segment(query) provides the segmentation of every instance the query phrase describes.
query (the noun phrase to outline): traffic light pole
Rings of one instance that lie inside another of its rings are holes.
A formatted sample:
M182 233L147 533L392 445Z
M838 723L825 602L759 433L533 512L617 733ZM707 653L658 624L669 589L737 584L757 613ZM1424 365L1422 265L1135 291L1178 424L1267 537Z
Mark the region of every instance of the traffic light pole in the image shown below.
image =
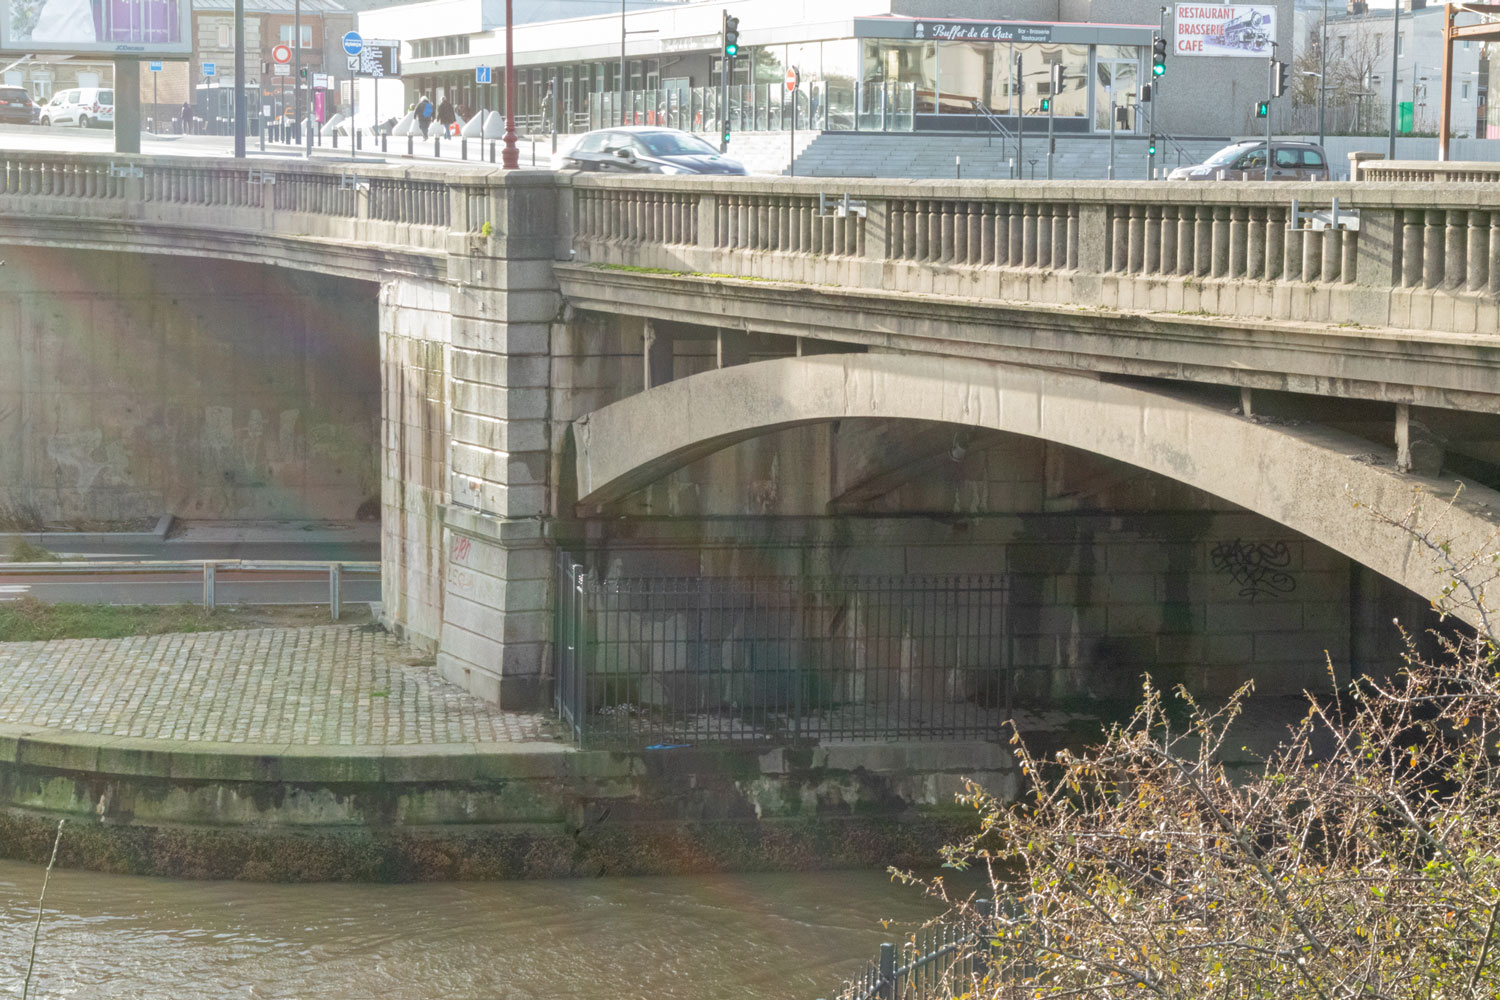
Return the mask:
M1271 42L1271 54L1268 64L1268 93L1266 123L1264 180L1270 181L1272 176L1272 139L1273 133L1271 108L1275 93L1278 75L1278 68L1275 56L1277 43Z
M1022 55L1017 53L1014 58L1014 70L1016 82L1017 104L1016 137L1017 149L1016 176L1024 180L1024 154L1023 150L1024 138L1024 86L1023 63Z
M1054 128L1056 91L1055 82L1060 64L1053 64L1053 77L1054 85L1048 101L1048 150L1046 158L1046 175L1048 180L1052 180L1054 176L1054 159L1055 149Z

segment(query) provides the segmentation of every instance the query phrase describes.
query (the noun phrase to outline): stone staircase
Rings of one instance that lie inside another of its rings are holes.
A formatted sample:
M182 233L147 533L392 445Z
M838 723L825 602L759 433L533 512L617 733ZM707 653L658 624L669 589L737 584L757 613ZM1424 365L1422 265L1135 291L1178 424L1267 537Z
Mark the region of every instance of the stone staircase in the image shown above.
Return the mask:
M1007 179L1012 175L1009 160L1016 155L1013 143L974 134L905 134L849 132L797 133L797 176L904 178L946 178ZM1058 136L1053 176L1057 179L1103 179L1108 176L1109 144L1108 136ZM752 174L786 174L790 139L786 133L740 133L733 136L729 154L745 163ZM1115 137L1115 179L1146 179L1146 137L1132 135ZM1199 162L1232 140L1224 136L1183 140L1184 157L1162 143L1155 164L1159 168ZM1024 147L1023 176L1044 179L1046 175L1046 137L1027 135Z

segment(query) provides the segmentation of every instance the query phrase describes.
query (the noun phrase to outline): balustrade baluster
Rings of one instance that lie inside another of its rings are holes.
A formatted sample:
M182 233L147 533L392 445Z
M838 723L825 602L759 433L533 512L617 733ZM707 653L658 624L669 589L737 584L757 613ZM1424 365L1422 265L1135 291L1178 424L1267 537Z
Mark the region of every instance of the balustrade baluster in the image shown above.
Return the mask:
M1128 207L1129 216L1128 229L1128 258L1125 265L1126 272L1132 274L1142 273L1145 257L1146 225L1146 212L1144 206L1133 205Z
M1455 291L1464 288L1466 281L1466 267L1468 224L1468 212L1464 210L1447 210L1446 215L1445 252L1445 270L1443 287Z
M1025 206L1018 202L1011 202L1010 206L1009 225L1009 249L1008 254L1010 266L1015 267L1024 266L1024 216Z
M1232 223L1230 208L1226 206L1217 206L1212 211L1212 252L1210 277L1224 277L1228 274L1230 259L1231 227Z
M1324 230L1322 238L1321 280L1330 283L1338 282L1341 276L1343 257L1343 231L1335 229Z
M1161 207L1153 205L1146 208L1144 240L1144 254L1140 273L1149 275L1158 273L1160 268L1161 235L1163 227L1163 212Z
M1129 262L1129 206L1115 205L1109 209L1110 227L1110 240L1107 245L1110 251L1107 269L1112 272L1122 272L1128 270Z
M1481 291L1489 280L1489 243L1494 237L1489 224L1489 213L1472 209L1468 214L1468 225L1466 245L1467 266L1465 288L1471 292Z
M1028 203L1023 206L1022 227L1022 251L1023 255L1022 266L1030 268L1037 266L1038 252L1038 207L1036 203Z
M1446 213L1441 210L1426 211L1422 237L1423 256L1422 275L1422 285L1426 288L1437 288L1442 284L1444 276L1445 231Z
M1322 239L1323 230L1303 229L1302 234L1302 242L1303 248L1301 281L1306 282L1315 282L1320 280L1323 254Z
M1050 270L1054 265L1053 257L1054 235L1054 203L1040 203L1038 209L1037 267Z
M956 259L955 226L955 217L954 202L944 201L940 204L938 237L939 243L937 249L939 262L950 263Z
M1249 214L1248 208L1244 206L1235 206L1231 209L1230 232L1230 242L1228 268L1229 276L1236 278L1245 278L1248 272Z

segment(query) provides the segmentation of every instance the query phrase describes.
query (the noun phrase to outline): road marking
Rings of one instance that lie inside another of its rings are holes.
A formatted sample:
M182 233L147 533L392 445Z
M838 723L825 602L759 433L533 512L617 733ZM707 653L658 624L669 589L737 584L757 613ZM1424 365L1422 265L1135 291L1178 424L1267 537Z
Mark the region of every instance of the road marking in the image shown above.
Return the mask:
M29 585L0 585L0 602L11 601L17 600L26 595L31 589Z

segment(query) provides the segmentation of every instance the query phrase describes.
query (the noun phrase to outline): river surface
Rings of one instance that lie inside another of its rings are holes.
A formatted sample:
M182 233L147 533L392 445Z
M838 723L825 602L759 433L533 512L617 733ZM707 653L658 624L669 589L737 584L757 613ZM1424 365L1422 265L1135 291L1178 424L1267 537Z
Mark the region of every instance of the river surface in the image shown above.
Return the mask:
M403 885L281 885L163 880L58 869L48 885L31 998L318 998L560 1000L810 1000L827 995L877 951L878 945L937 911L934 902L878 873L866 872ZM20 995L42 876L42 867L0 860L0 996ZM882 917L898 922L882 930Z

